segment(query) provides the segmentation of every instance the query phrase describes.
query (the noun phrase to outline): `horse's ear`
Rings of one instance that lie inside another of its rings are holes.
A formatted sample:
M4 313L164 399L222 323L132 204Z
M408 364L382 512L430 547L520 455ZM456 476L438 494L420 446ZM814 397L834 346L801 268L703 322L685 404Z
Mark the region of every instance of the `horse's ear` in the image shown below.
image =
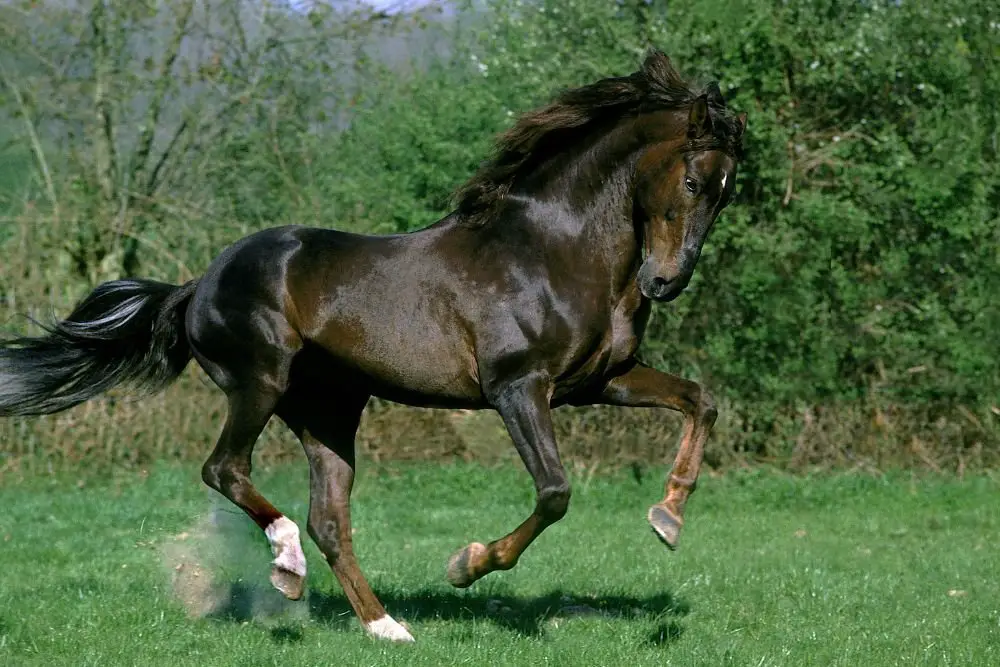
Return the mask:
M737 126L736 138L741 139L746 129L748 116L746 112L742 112L736 116Z
M708 101L706 95L700 95L694 102L691 107L689 114L689 121L687 135L689 139L695 139L703 136L712 131L712 123L709 110Z
M726 105L725 101L723 97L718 83L713 81L707 85L705 92L709 105L724 108Z

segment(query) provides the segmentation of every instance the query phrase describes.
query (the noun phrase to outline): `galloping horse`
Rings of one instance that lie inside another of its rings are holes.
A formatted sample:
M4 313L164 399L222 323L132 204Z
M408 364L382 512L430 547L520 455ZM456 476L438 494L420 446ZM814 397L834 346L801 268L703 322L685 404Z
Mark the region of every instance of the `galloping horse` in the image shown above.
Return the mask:
M716 82L697 92L684 82L665 54L651 51L638 71L565 92L549 105L523 115L498 141L493 155L456 195L456 210L429 227L406 235L368 236L297 226L272 228L241 239L223 251L201 278L178 287L148 280L117 280L100 285L42 337L11 339L0 344L0 416L61 412L118 385L154 391L174 380L193 356L228 398L228 415L217 445L202 469L203 481L244 510L265 532L273 553L271 581L290 600L302 597L306 567L297 527L256 490L250 478L254 442L274 414L299 437L311 468L308 532L323 553L366 631L378 637L412 642L410 633L385 612L359 568L352 549L349 502L355 471L355 435L363 409L372 395L414 406L497 410L533 480L538 494L533 512L509 534L487 544L473 542L450 558L446 575L453 586L465 587L492 571L512 568L531 542L566 513L571 491L554 438L550 411L555 406L602 404L673 409L684 414L684 431L663 500L649 508L648 519L658 537L675 549L686 502L697 480L705 443L718 413L708 392L696 383L646 367L635 358L653 301L670 302L688 286L710 227L733 196L747 115L729 112Z

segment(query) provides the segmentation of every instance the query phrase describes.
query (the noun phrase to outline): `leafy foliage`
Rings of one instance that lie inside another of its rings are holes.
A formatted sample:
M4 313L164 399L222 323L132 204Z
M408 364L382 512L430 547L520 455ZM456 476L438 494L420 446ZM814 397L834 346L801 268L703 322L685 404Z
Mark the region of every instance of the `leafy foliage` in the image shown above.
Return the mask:
M688 293L669 307L656 307L642 355L661 368L703 380L729 402L731 447L767 455L789 448L817 410L846 410L903 439L947 440L956 451L997 444L1000 425L1000 314L996 296L1000 291L1000 24L987 1L699 0L496 0L386 15L341 12L324 3L308 3L309 11L257 10L255 3L217 0L192 4L182 2L88 3L90 14L46 2L46 22L4 5L2 29L17 47L1 54L0 114L15 140L10 155L32 156L37 177L13 219L22 223L0 233L4 248L29 247L31 256L0 271L8 302L35 304L52 286L73 285L72 296L108 277L134 273L169 278L198 273L223 245L254 229L287 221L369 232L401 232L423 227L450 210L449 195L488 154L491 139L519 113L547 101L559 89L634 70L648 45L664 49L684 73L702 81L718 80L730 104L751 114L737 200L716 224ZM892 416L917 409L923 421L912 429ZM150 145L143 142L143 118L156 126ZM92 121L106 110L111 130ZM186 122L181 142L168 140ZM34 280L47 287L25 293ZM66 300L60 288L48 301Z
M510 114L543 102L558 88L631 70L648 42L664 48L691 76L720 80L732 106L750 111L749 158L740 171L740 197L714 231L688 295L670 307L657 309L644 354L659 366L700 377L745 407L748 421L766 429L771 411L831 402L916 403L947 409L963 404L986 419L1000 394L998 312L994 296L1000 289L997 152L1000 33L985 4L912 2L835 3L804 0L778 3L681 2L663 3L497 2L468 53L457 49L452 60L417 76L356 118L342 144L380 146L366 167L380 174L354 190L365 202L384 201L377 217L411 230L443 214L446 183L461 183L483 142L483 128L503 129Z

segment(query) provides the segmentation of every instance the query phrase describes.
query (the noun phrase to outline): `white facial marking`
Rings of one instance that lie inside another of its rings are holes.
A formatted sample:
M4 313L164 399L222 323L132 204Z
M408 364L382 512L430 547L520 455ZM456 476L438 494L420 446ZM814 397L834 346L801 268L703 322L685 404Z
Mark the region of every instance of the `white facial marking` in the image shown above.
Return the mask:
M367 632L374 637L381 639L386 639L394 641L413 642L414 638L406 629L394 620L391 616L386 615L365 625Z
M723 173L721 181L721 189L724 190L726 185L728 174L724 172Z
M300 544L299 529L295 523L286 517L280 517L271 523L265 530L265 534L271 546L274 557L273 564L285 570L304 577L306 573L306 561Z

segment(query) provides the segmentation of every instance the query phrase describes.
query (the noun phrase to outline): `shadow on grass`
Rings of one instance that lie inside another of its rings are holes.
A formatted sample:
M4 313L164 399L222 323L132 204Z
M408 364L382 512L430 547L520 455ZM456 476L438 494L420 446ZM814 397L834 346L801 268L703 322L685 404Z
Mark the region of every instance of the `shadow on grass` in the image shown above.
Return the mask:
M676 620L671 620L658 626L648 638L647 643L656 646L666 647L679 640L685 629Z
M655 646L668 646L679 639L684 630L677 619L690 613L690 604L667 593L641 597L612 595L576 595L559 589L538 597L523 597L489 593L423 590L408 594L385 593L379 598L395 618L410 622L430 620L473 620L489 622L500 628L526 637L540 637L564 619L583 617L660 622L646 642ZM229 595L208 617L220 620L243 622L270 616L269 610L300 609L315 621L344 630L355 629L357 620L345 597L312 590L304 602L289 603L272 590L235 582L229 588ZM298 642L304 637L299 624L285 619L270 630L273 641L281 643ZM272 605L262 604L262 600L273 600Z
M270 631L271 639L276 643L293 643L301 641L304 636L303 630L297 626L285 624L274 627Z

